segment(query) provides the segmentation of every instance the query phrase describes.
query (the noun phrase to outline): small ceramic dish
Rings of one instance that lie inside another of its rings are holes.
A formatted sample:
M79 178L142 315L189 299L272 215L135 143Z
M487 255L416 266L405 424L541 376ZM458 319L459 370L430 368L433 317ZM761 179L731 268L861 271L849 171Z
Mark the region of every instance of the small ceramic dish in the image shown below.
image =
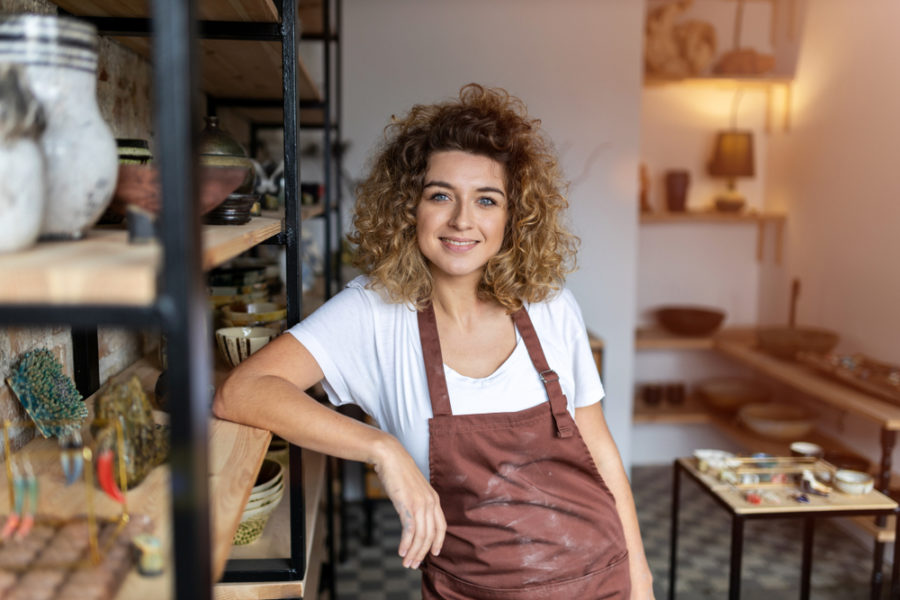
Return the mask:
M286 316L286 307L282 304L267 302L257 302L253 303L235 303L222 307L223 319L235 326L243 326L264 325L284 319Z
M824 449L820 445L810 442L798 441L790 444L790 450L793 455L801 457L807 457L822 458L824 455Z
M227 327L216 330L215 334L218 347L222 355L230 366L235 367L250 356L259 350L280 333L276 329L260 327Z
M269 459L264 459L256 478L254 486L251 490L250 497L254 497L267 490L275 486L283 480L284 468L280 463Z
M872 491L874 484L874 479L870 474L851 470L842 469L835 472L834 484L837 489L846 494L853 495L865 495Z

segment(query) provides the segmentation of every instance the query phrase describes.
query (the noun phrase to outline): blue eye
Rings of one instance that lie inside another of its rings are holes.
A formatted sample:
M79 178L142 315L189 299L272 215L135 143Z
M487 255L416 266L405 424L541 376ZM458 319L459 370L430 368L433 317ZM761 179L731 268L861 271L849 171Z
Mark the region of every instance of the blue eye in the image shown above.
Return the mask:
M449 196L443 193L436 193L432 195L431 195L430 199L434 201L444 201L449 200Z
M493 199L489 197L480 197L477 202L481 205L484 206L492 206L497 205L497 202Z

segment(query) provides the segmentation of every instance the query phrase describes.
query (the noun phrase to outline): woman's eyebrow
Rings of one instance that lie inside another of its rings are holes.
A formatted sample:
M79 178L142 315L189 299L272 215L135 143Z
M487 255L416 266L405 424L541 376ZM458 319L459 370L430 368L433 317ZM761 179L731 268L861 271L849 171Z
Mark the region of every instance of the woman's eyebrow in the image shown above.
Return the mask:
M439 187L451 190L455 190L454 186L446 182L438 180L432 180L424 184L423 189L426 189L430 187ZM477 192L492 192L498 194L505 199L506 195L501 189L488 186L477 188Z

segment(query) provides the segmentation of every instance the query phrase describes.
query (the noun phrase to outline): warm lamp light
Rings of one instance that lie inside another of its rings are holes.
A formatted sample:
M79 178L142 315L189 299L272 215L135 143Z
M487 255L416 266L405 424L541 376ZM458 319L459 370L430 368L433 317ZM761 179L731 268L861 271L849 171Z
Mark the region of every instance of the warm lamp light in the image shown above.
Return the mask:
M755 175L754 164L753 139L751 131L744 131L732 130L718 133L712 160L709 165L709 175L728 178L728 190L716 198L716 207L721 210L728 211L737 211L744 207L745 199L736 189L735 179L739 177L751 177Z

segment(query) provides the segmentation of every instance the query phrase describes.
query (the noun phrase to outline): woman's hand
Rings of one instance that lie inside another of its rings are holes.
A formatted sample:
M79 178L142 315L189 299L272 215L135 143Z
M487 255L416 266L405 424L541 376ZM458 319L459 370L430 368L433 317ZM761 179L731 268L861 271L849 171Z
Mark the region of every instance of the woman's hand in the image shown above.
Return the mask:
M438 495L419 470L414 460L395 438L391 438L378 453L378 457L374 463L375 471L379 477L401 520L402 532L398 553L403 559L403 567L417 569L429 550L434 556L439 553L443 543L446 529L446 524Z

